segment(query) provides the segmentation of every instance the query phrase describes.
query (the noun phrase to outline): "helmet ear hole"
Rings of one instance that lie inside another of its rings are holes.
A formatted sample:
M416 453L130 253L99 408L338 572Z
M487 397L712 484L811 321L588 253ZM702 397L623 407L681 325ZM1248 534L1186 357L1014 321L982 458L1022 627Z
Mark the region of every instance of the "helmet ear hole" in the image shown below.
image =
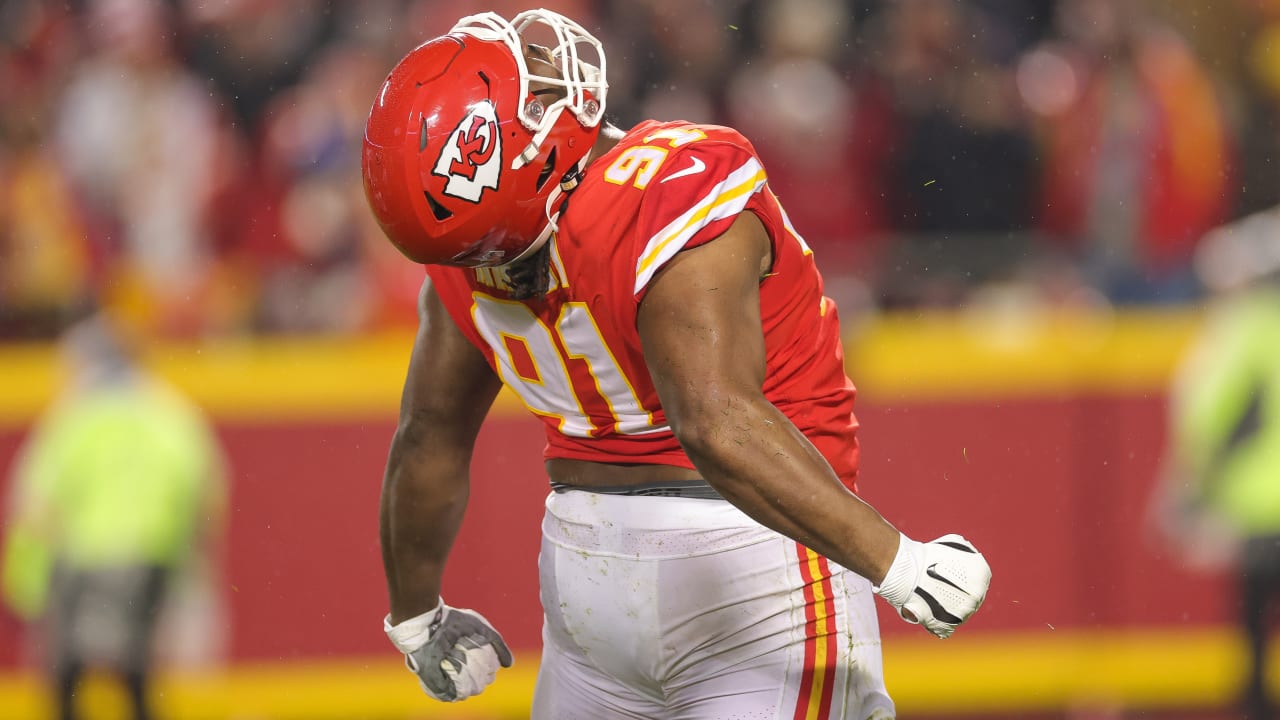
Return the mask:
M452 217L453 213L438 202L428 193L424 191L424 196L436 220L442 222Z
M536 184L537 191L540 191L553 174L555 169L557 154L557 149L553 147L549 154L546 162L540 172Z

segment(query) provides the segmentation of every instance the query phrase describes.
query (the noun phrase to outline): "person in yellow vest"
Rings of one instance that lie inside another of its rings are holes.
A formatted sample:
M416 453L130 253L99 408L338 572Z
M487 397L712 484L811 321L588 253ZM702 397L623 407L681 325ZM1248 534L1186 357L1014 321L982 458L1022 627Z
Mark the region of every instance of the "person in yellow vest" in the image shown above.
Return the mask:
M108 317L100 314L73 326L62 343L69 381L63 393L32 430L15 463L11 509L3 559L3 595L10 608L25 619L43 621L45 644L61 719L77 718L76 690L87 669L113 670L125 687L136 719L152 718L147 693L155 625L171 577L221 525L224 505L223 457L219 441L199 409L172 388L145 371L137 361L135 343Z
M1268 720L1274 716L1266 685L1270 609L1280 597L1280 208L1253 215L1210 233L1203 241L1196 262L1198 276L1214 295L1204 326L1179 370L1171 395L1169 415L1170 429L1162 502L1166 537L1181 546L1184 558L1194 565L1209 566L1232 563L1237 569L1241 622L1250 650L1250 668L1242 703L1247 720Z

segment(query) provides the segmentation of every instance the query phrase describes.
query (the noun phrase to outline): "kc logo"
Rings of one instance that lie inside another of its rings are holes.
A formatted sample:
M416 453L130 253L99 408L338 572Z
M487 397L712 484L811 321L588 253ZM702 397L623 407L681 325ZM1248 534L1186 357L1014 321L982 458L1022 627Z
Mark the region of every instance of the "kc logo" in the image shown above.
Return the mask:
M475 203L480 201L485 188L497 189L501 168L501 139L495 109L488 100L476 103L454 130L445 144L433 169L433 174L447 178L444 194Z

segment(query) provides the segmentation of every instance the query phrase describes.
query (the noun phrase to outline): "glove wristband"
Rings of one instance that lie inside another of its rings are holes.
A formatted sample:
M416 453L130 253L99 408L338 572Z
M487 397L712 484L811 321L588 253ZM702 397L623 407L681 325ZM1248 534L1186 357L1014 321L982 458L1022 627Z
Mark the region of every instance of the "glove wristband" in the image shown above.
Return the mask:
M915 541L900 533L900 543L894 560L885 577L879 585L873 587L873 591L895 608L900 608L911 596L912 592L916 586L920 571L920 559L923 553L923 544Z
M384 631L395 647L403 653L408 654L423 646L430 638L432 632L438 625L437 619L442 621L446 606L441 596L436 607L431 610L402 622L393 626L390 621L390 613L384 617Z

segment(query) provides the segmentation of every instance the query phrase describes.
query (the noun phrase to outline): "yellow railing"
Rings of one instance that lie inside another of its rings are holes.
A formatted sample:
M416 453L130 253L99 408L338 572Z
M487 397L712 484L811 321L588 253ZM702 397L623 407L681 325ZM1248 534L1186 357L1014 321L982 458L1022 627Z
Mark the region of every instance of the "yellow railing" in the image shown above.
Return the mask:
M1149 393L1163 390L1200 317L1191 311L1164 313L1086 314L1070 315L966 313L882 317L847 335L848 369L864 398L887 402L917 399L950 399L1115 391ZM392 417L396 410L412 337L403 333L361 338L279 339L157 346L148 355L148 362L218 418L262 421L336 417ZM23 426L51 399L60 379L56 353L46 345L0 345L0 427ZM522 406L511 396L503 396L498 411L515 411Z

